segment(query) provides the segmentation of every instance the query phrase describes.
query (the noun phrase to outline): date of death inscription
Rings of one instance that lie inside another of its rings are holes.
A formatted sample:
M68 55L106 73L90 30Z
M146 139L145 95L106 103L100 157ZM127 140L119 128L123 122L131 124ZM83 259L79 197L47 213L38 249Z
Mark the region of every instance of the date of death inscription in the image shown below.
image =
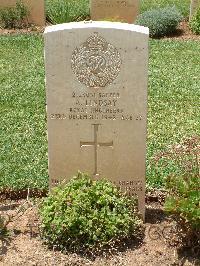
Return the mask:
M85 93L77 93L73 92L71 96L71 106L65 108L62 113L60 111L59 113L55 112L50 114L50 119L55 120L66 120L64 119L73 120L118 120L129 121L136 120L140 121L144 118L139 114L135 115L131 114L125 110L125 106L122 102L121 98L120 93L106 93L98 92L100 93L95 92Z
M112 181L113 184L119 189L123 192L130 196L137 196L143 194L145 190L145 186L142 181L138 180L124 181L119 180L121 181ZM68 180L63 179L59 180L60 179L51 179L51 184L52 186L56 186L60 184L64 183Z

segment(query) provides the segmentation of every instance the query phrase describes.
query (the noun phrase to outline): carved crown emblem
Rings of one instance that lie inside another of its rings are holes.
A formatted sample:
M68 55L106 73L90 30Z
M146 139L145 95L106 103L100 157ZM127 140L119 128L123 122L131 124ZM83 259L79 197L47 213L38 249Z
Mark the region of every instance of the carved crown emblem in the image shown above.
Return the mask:
M78 48L76 48L72 54L71 61L71 65L72 69L78 80L80 82L88 87L93 88L102 88L112 83L117 77L120 71L121 63L121 59L120 54L116 48L112 44L108 43L105 39L98 35L98 33L94 33L94 35L90 37Z

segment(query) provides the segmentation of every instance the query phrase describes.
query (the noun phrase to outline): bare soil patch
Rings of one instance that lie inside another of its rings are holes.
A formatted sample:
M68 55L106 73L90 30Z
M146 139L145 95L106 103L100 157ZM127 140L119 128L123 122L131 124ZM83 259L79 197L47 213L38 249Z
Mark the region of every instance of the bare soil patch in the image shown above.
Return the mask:
M44 245L40 238L39 229L39 220L36 205L33 204L24 200L13 201L8 200L4 201L0 208L1 213L6 217L11 216L13 217L13 221L8 224L10 231L10 237L3 239L0 235L0 265L5 266L18 265L22 266L29 265L36 265L41 266L45 265L74 266L82 266L86 265L97 266L115 266L142 266L146 265L151 266L171 265L175 266L182 265L187 266L196 265L200 265L200 260L194 257L190 257L188 253L182 254L179 253L176 246L175 235L173 229L175 225L174 221L167 217L163 211L163 208L161 203L162 199L155 202L151 197L146 206L146 215L145 234L144 238L139 245L135 246L134 245L124 246L124 248L112 254L106 253L101 256L95 257L89 257L82 254L64 254L58 251L48 249L48 247Z
M168 39L183 40L200 40L200 35L197 35L193 34L189 27L189 25L188 21L182 21L179 25L179 26L176 32L170 36L166 37L164 37L164 39Z
M39 33L43 33L45 28L46 27L31 26L30 27L21 29L8 29L0 28L0 35L10 35L25 34Z

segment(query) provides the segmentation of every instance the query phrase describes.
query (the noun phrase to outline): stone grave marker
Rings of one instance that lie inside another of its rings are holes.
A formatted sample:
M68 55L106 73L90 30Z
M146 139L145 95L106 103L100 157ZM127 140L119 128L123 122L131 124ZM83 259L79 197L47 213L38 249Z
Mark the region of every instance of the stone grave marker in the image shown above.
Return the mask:
M24 5L28 8L29 13L28 20L29 22L39 26L44 26L46 18L45 17L45 4L44 0L23 0ZM15 6L17 1L18 0L0 0L0 8L9 7Z
M90 174L94 179L107 178L124 191L131 195L137 195L139 200L139 208L144 216L145 186L146 125L147 113L147 81L148 59L148 28L124 23L112 22L75 22L47 27L45 31L45 55L46 77L49 161L50 187L54 186L64 179L68 180L79 170Z
M123 22L132 23L135 21L139 11L139 0L90 0L90 7L91 19L95 21L100 21L98 20L105 21L103 20L112 21L116 21Z
M190 19L191 21L192 17L197 10L199 7L200 9L200 0L191 0L190 11Z

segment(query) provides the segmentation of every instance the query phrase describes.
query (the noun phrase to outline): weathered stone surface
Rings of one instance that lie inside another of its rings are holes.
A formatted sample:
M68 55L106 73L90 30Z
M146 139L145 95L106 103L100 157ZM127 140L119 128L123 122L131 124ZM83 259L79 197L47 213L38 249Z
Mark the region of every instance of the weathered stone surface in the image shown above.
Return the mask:
M129 23L133 23L135 20L138 14L139 10L139 0L92 0L90 1L91 19L95 21L103 20L125 22Z
M200 9L200 0L191 0L190 11L190 21L192 17L197 10L199 7Z
M27 7L30 13L28 17L29 22L39 26L44 26L45 24L45 7L44 0L23 0L23 2ZM15 6L17 0L0 0L0 8L2 7L6 7Z
M148 58L148 28L123 23L101 22L85 23L81 22L58 25L49 27L45 30L45 50L46 72L47 100L48 133L49 153L49 171L51 187L55 185L63 179L67 179L74 175L78 170L89 173L96 179L106 177L129 194L139 196L139 209L144 215L145 181L146 130L147 104L147 80Z

